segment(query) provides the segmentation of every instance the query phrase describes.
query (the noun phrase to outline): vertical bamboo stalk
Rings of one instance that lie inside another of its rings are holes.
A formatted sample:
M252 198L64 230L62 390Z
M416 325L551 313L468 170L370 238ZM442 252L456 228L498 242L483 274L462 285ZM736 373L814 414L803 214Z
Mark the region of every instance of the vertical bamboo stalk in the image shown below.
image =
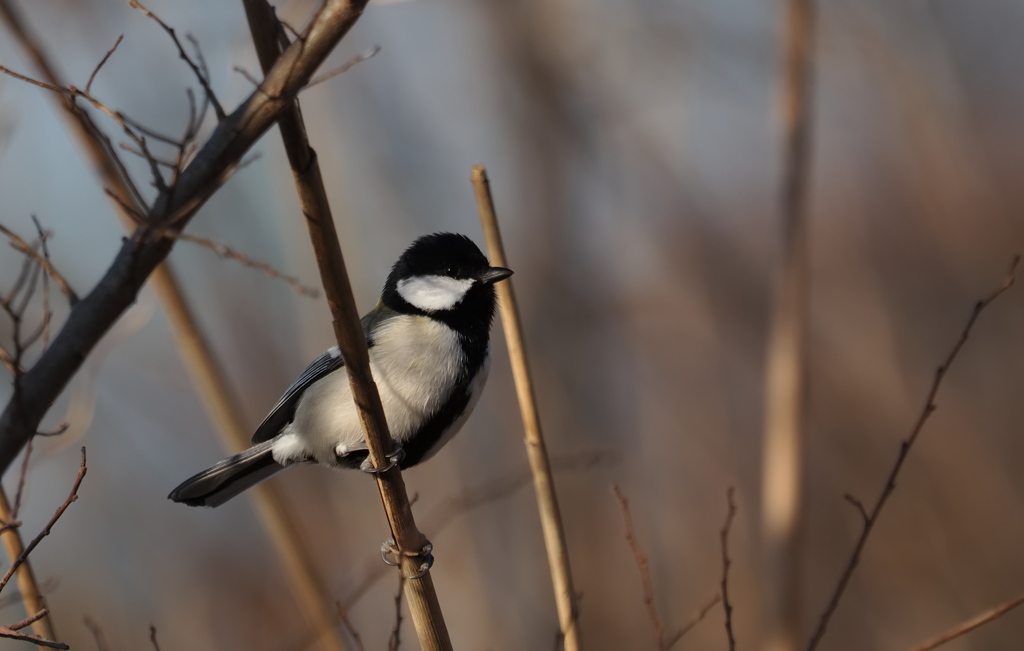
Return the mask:
M784 75L781 93L784 140L784 174L781 199L781 215L783 227L783 266L778 286L767 356L766 372L762 502L763 598L765 628L761 643L764 651L791 651L797 648L800 625L799 564L803 540L803 504L802 493L806 398L809 262L809 227L806 206L810 132L810 56L812 44L813 0L786 0L787 14L784 38Z
M249 447L250 434L238 405L230 391L227 380L197 322L168 261L154 269L149 281L170 324L176 345L224 449L233 453ZM282 563L303 615L321 641L324 651L343 651L346 647L338 635L330 593L320 580L306 542L297 524L291 517L282 494L273 484L263 483L252 492L254 508ZM63 104L65 117L79 144L107 189L117 197L112 203L129 232L135 227L133 216L125 211L126 205L140 214L146 212L137 203L110 154L101 141L101 132L85 111L59 95L52 96ZM9 0L0 0L0 16L49 84L65 86L39 43Z
M525 442L534 483L562 633L565 651L576 651L582 648L576 594L571 574L568 549L556 495L555 487L544 440L516 302L511 280L496 284L499 306L525 431ZM473 167L471 176L491 263L497 266L508 266L498 225L486 170L482 164Z
M29 616L38 612L45 607L45 600L38 587L38 583L32 569L30 559L26 559L18 569L15 576L26 611ZM17 528L11 528L0 534L0 539L11 562L20 557L24 550L24 546ZM57 641L49 614L32 623L32 631L38 636L53 641ZM12 514L10 505L4 489L0 485L0 521L5 523L11 520Z

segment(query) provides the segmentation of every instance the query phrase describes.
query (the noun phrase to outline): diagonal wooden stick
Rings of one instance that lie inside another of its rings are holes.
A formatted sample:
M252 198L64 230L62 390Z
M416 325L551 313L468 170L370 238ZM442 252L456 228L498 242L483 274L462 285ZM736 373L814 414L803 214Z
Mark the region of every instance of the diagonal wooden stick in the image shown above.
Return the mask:
M370 371L367 345L343 257L315 152L309 145L297 98L292 99L279 117L280 131L292 169L302 211L305 217L325 293L333 318L335 335L344 360L353 396L365 434L370 460L377 469L388 465L387 458L393 451L393 444L377 389ZM397 465L375 476L397 549L411 615L422 648L426 651L451 650L451 643L429 571L421 572L419 552L427 542L416 526L400 469ZM270 72L281 54L279 24L266 0L242 0L263 70Z
M576 651L582 648L578 614L577 598L571 574L568 549L556 495L554 482L543 436L516 303L511 280L496 284L499 306L525 430L525 442L531 467L555 594L565 651ZM490 190L488 179L484 165L473 166L471 176L491 263L497 266L507 266L505 255Z

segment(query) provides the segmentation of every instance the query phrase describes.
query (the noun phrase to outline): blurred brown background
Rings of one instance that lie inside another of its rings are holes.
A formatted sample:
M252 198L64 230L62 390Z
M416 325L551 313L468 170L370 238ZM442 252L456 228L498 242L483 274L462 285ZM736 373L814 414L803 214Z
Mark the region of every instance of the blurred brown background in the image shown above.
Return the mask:
M468 178L472 163L488 164L524 317L551 453L563 462L557 477L588 649L655 649L637 572L609 486L616 481L630 499L637 536L649 557L657 605L666 630L681 626L718 588L726 486L738 488L730 583L739 647L756 648L759 628L758 527L763 361L774 274L779 262L778 205L781 153L776 107L781 3L750 1L631 2L412 0L372 5L332 58L333 66L378 43L381 54L301 96L308 128L319 155L360 306L369 310L393 260L415 236L444 229L481 237ZM1021 244L1024 197L1024 3L1007 0L900 2L819 3L811 205L813 253L807 544L803 567L805 629L815 623L859 532L860 518L842 494L872 502L923 401L935 368L956 339L974 302L996 287ZM147 648L149 624L156 625L162 650L307 649L306 629L273 551L244 497L216 510L187 509L164 498L179 481L223 456L153 297L147 291L106 341L43 425L70 419L70 434L36 443L22 518L31 537L64 499L85 444L91 467L79 498L32 557L39 576L54 579L48 597L57 633L74 648L96 648L82 617L101 624L112 650ZM938 396L939 408L913 452L821 648L838 650L904 649L1024 590L1023 300L1017 288L987 311ZM557 622L534 499L529 485L435 527L431 512L526 470L519 416L498 326L489 389L462 434L432 462L405 475L423 528L437 548L434 577L456 649L552 649ZM56 234L50 248L57 265L81 293L89 290L120 246L120 225L45 91L3 78L0 85L0 221L29 236L33 213ZM304 365L333 341L325 304L296 295L286 284L182 242L170 257L254 427ZM95 94L154 129L177 132L188 113L183 89L195 83L163 32L121 1L19 2L63 74L79 87L120 33L125 40L94 83ZM189 227L313 284L318 278L279 139L273 131L256 147L259 155L212 199ZM373 483L358 474L303 467L279 477L311 541L326 583L344 601L380 566L375 549L388 533ZM198 37L224 106L233 107L252 87L233 67L258 71L240 3L154 0L148 6L180 31ZM383 648L392 623L396 574L387 572L349 610L368 650ZM1015 612L946 648L1020 649L1024 614ZM721 610L715 609L676 648L725 649ZM32 72L7 33L0 37L0 64ZM281 17L301 27L316 3L298 0L279 7ZM11 280L21 260L12 250L0 256L0 277ZM14 605L0 613L4 623L23 616ZM417 648L408 622L403 648Z

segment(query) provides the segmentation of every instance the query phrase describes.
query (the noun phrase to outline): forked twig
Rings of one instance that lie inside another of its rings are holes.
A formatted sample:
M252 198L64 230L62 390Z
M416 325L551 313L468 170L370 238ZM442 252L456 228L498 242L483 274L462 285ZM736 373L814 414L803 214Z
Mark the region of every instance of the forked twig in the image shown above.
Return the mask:
M76 501L78 497L78 490L87 471L86 460L86 451L84 446L81 451L82 458L78 474L68 497L63 504L59 507L46 525L17 558L12 562L11 566L0 581L0 592L4 588L14 574L38 545L44 537L50 534L52 527L63 514L72 502Z
M71 648L66 644L47 639L37 635L21 633L18 631L42 619L48 615L48 609L42 608L34 614L14 624L7 626L0 626L0 637L30 642L38 646L65 650Z
M378 44L368 50L357 55L339 67L315 78L311 80L306 89L326 81L344 73L359 63L375 56L382 49ZM236 67L236 71L240 70Z
M861 554L885 504L896 487L896 480L911 448L918 438L926 422L937 407L935 400L938 390L950 367L967 341L972 329L983 310L996 300L1014 284L1016 270L1021 258L1017 254L1012 260L1008 273L1002 284L987 297L976 303L966 324L952 348L936 372L926 398L924 406L915 423L907 439L902 442L894 464L887 477L881 493L870 512L864 520L861 533L807 648L812 651L818 646L827 629L830 620L859 562Z
M365 651L360 635L356 630L349 619L347 611L344 607L340 600L336 600L336 607L339 619L345 629L349 634L354 642L358 651Z
M155 21L171 38L178 50L180 58L189 66L202 87L214 110L219 122L225 120L226 114L209 83L208 74L205 69L205 64L200 53L197 57L201 63L197 65L187 53L178 38L175 29L170 26L148 9L135 0L130 0L130 6L141 11L145 15ZM190 42L199 50L195 40L190 38Z
M732 623L732 615L733 607L729 600L728 591L728 574L732 561L728 554L728 537L736 511L734 500L735 487L728 487L727 492L727 499L728 509L725 523L720 533L722 564L723 565L721 583L721 598L725 615L725 627L727 634L729 651L735 651L735 641Z
M691 630L697 626L705 617L710 610L722 600L721 594L716 593L698 612L694 617L666 642L666 651L669 650L687 634Z
M965 621L933 639L914 647L911 651L930 651L970 632L998 618L1024 603L1024 595L1021 595L1000 605L985 611Z
M72 307L78 302L79 298L65 278L59 273L47 257L11 230L0 224L0 232L10 240L11 246L40 266L46 273L58 286L67 298Z
M124 35L120 34L116 40L114 45L110 48L94 69L87 82L85 89L86 94L91 94L91 87L94 80L100 70L106 63L111 56L116 50L122 41Z
M625 537L630 547L639 570L644 596L644 601L656 638L658 651L665 651L667 647L663 631L654 601L653 592L647 558L636 539L628 502L621 492L617 484L613 484L611 489L619 504L624 523Z
M402 605L405 581L405 577L399 573L398 589L394 597L395 611L395 621L390 634L388 642L388 651L399 651L401 643L401 630L403 618L402 615Z
M183 232L166 229L157 229L161 236L181 240L202 246L212 251L221 258L232 260L259 271L272 278L279 279L285 282L301 295L315 298L319 296L319 291L315 288L302 284L298 278L284 274L270 264L252 259L246 254L212 239Z

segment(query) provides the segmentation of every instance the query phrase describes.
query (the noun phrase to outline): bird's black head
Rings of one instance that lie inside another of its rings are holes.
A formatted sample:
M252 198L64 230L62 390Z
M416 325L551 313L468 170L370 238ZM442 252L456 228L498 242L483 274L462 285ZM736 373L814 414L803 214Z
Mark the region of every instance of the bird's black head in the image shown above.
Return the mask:
M451 233L438 233L419 238L405 251L393 267L384 288L382 299L386 306L401 313L424 315L442 321L465 336L483 336L485 342L495 307L495 294L493 283L511 276L513 271L499 267L491 267L479 248L467 236Z

